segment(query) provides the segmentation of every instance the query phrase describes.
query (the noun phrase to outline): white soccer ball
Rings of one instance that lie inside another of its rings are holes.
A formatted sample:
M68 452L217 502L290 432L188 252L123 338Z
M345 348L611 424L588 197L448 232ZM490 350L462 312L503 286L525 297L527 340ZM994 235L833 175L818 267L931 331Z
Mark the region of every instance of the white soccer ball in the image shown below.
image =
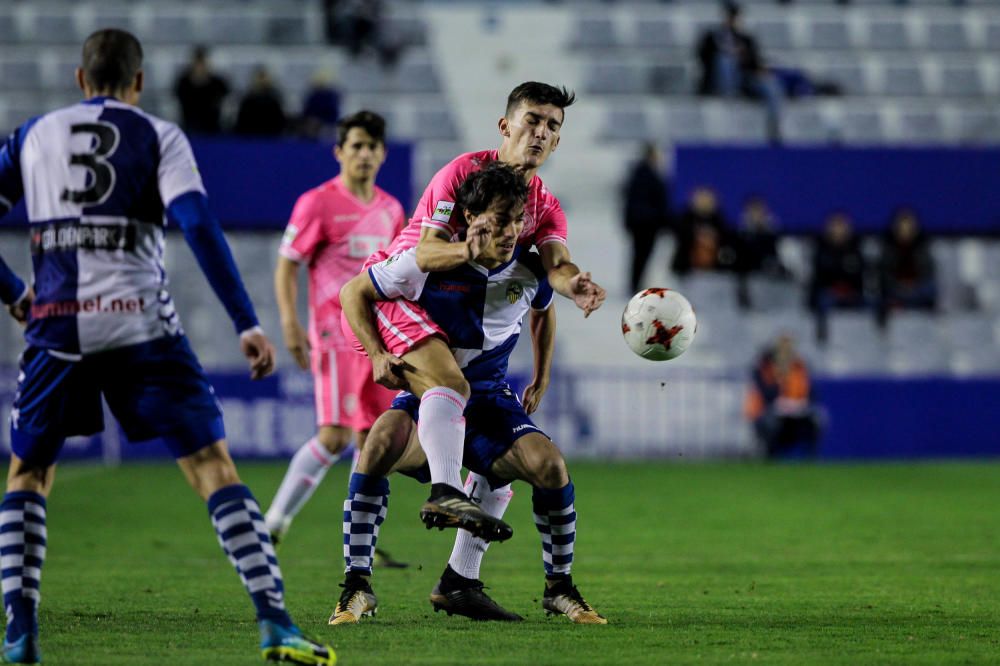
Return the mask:
M690 346L697 330L697 321L693 308L687 299L678 292L667 288L649 288L638 293L630 299L622 315L622 333L626 343L631 350L644 359L658 361L669 360L678 357Z

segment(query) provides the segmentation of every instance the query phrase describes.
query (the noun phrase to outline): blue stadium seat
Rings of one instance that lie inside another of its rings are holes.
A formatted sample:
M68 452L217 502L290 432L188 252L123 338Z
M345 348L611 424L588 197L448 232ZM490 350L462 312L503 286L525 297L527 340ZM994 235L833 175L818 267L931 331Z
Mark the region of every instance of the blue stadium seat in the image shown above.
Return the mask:
M604 94L639 94L647 91L647 73L645 68L634 63L620 60L605 59L598 61L592 60L586 63L586 82L585 86L588 92Z
M678 35L681 31L676 21L669 18L651 17L644 17L636 23L635 46L641 49L656 51L676 50L685 47Z
M708 137L707 125L705 117L700 106L696 104L684 104L682 105L671 105L667 107L666 123L664 130L664 136L673 142L698 141Z
M939 115L934 110L916 110L902 109L899 118L900 137L904 142L912 144L932 144L942 142L945 138L943 123Z
M583 16L576 19L571 29L570 47L583 50L604 49L615 49L620 45L614 21L610 17L604 16Z
M794 143L815 143L824 142L830 139L831 130L828 123L823 116L820 110L814 106L790 105L783 116L782 125L782 136L786 141Z
M964 23L958 21L942 20L928 23L925 44L931 51L945 51L968 50L970 46L969 37Z
M926 94L927 90L922 71L918 65L906 63L895 63L884 66L882 92L887 95L894 96L922 96Z
M881 143L885 137L881 115L876 109L847 108L844 113L839 126L840 134L844 141L854 144L866 144Z
M70 8L60 11L60 7L46 7L42 11L33 15L31 30L33 43L52 44L78 44L81 38L78 31L75 17Z
M608 140L632 140L641 141L648 140L652 137L647 116L641 106L636 103L622 106L615 105L610 108L606 114L600 134L601 138Z
M153 44L176 45L190 45L201 43L204 39L198 24L188 11L159 6L153 9L149 24L151 28L143 38L144 42Z
M910 40L906 24L901 20L890 18L874 19L868 23L866 45L868 49L885 50L902 50L910 48Z
M258 12L245 10L236 12L226 12L214 11L209 14L208 19L203 26L206 41L210 44L260 44L264 42L266 31L263 15Z
M813 49L824 49L835 50L846 49L851 45L847 26L844 21L834 18L822 18L814 21L810 24L808 46Z
M42 74L42 67L37 57L31 57L26 54L3 58L0 62L0 79L6 91L44 89L45 83ZM7 92L4 96L10 96L11 92Z
M771 20L759 20L751 22L748 29L755 35L765 52L772 50L790 50L798 47L789 21L779 18Z
M944 64L941 69L941 94L950 97L982 97L985 93L982 76L979 68L976 63L960 64Z

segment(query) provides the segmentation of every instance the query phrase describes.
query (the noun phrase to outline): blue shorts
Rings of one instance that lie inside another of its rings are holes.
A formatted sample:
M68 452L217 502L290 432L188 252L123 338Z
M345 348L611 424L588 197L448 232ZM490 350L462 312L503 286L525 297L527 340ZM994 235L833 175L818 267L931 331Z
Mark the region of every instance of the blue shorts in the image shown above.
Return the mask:
M20 458L37 466L47 466L56 462L66 437L96 434L104 429L102 395L130 441L137 442L161 437L175 458L189 455L225 437L221 409L203 370L184 336L168 336L143 343L87 355L82 360L71 361L58 358L42 348L29 346L21 356L18 385L11 416L12 451Z
M510 481L499 479L492 474L491 469L495 461L504 455L518 439L532 432L537 432L547 437L543 431L534 424L524 409L516 395L507 384L500 384L483 391L474 391L468 402L465 412L466 424L466 434L463 461L465 467L485 477L493 489L505 485ZM411 416L414 422L418 421L419 398L408 392L401 392L393 402L390 408L402 410ZM430 481L429 468L425 465L421 470L402 472L424 483Z

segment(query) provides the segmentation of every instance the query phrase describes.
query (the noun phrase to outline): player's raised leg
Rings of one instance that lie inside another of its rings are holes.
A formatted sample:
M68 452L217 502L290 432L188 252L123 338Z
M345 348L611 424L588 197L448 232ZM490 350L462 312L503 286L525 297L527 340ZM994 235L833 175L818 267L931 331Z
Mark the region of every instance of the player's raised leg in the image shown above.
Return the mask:
M501 478L515 478L525 480L533 486L532 504L535 523L542 540L543 564L546 578L543 596L543 608L549 614L563 614L577 624L607 624L607 620L596 611L582 596L571 577L576 531L575 490L560 451L552 441L538 432L533 432L518 439L514 444L493 466L491 471Z
M479 620L519 621L524 619L519 615L506 610L485 593L483 583L479 578L480 564L490 543L464 530L459 530L448 565L430 595L430 601L436 611L443 610L450 614L456 614ZM482 510L498 519L502 517L513 495L509 484L493 490L484 477L471 471L467 477L464 490L471 500L479 505Z

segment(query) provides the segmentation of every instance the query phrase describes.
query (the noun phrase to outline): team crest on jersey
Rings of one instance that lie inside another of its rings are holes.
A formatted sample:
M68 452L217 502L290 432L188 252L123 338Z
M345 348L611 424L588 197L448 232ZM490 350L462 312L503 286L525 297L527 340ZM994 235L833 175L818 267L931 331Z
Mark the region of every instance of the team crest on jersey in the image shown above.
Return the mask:
M397 260L399 257L398 253L397 255L393 255L389 257L385 260L382 262L383 267L387 267Z
M509 303L514 304L522 297L524 290L520 283L514 282L507 287L506 296Z
M431 219L444 223L448 223L452 214L455 205L454 202L441 200L437 202L434 212Z

